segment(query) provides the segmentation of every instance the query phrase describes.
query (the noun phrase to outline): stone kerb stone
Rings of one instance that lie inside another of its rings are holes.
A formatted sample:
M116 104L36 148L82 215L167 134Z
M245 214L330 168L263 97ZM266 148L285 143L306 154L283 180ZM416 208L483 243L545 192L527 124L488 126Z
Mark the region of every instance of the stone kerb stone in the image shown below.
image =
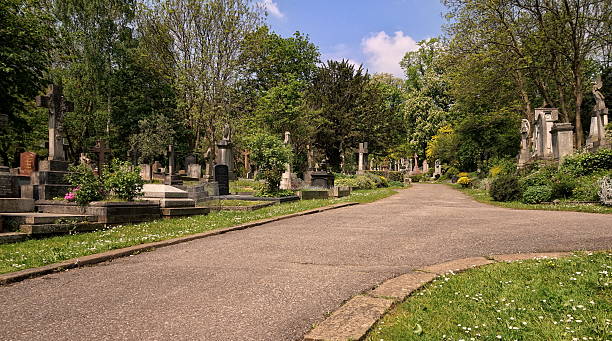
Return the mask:
M338 198L348 196L351 194L351 187L345 186L336 186L329 190L329 196Z
M367 296L356 296L350 300L317 327L305 336L305 341L342 340L360 340L370 328L392 305L394 301L389 299L369 297Z

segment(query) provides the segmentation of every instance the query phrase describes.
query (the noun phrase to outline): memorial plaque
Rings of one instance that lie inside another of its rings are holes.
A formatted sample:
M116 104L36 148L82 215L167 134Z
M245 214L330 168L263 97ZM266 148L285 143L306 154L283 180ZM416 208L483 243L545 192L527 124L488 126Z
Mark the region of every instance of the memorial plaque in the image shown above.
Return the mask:
M218 184L219 191L219 195L230 195L229 188L229 167L226 165L216 165L214 168L214 176L215 180Z
M37 154L32 152L25 152L20 154L20 164L19 168L20 168L19 174L26 175L30 176L33 172L37 170Z

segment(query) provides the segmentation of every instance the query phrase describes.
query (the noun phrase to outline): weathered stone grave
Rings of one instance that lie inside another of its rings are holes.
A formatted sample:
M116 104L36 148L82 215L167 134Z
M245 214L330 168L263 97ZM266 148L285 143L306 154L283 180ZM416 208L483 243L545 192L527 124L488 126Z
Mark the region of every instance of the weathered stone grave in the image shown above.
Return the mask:
M568 123L554 123L551 129L552 142L553 156L555 160L561 160L566 156L572 154L574 150L573 145L574 144L573 131L574 128L572 124Z
M521 130L521 147L518 159L518 167L521 168L530 161L531 157L529 142L529 134L531 127L528 119L522 119Z
M442 175L442 171L441 162L438 158L435 162L433 177L437 179L438 178Z
M216 181L218 185L218 192L221 196L230 194L229 187L229 167L224 164L219 164L214 166L214 176Z
M145 184L143 187L143 191L144 195L143 199L147 201L159 204L162 216L167 217L197 215L205 214L209 213L209 209L204 207L196 207L196 201L188 197L188 192L170 185L152 184Z
M223 136L222 140L217 143L217 147L216 162L217 165L226 165L228 169L228 178L231 180L235 180L236 176L234 172L232 152L231 131L229 125L226 124L223 131ZM215 176L215 181L220 181L216 178Z
M292 172L291 162L287 162L285 165L285 172L283 172L280 185L280 189L286 190L290 190L298 188L299 184L298 182L297 175ZM290 132L286 131L285 133L284 144L291 147Z
M609 141L606 140L605 135L606 134L605 127L608 123L608 109L605 104L605 99L601 91L600 91L603 85L600 75L597 80L593 84L592 92L596 102L592 111L589 135L586 142L589 149L595 150L600 147L609 145Z
M32 152L22 152L24 153L20 153L20 159L19 174L29 176L33 173L31 172L37 171L38 162L37 161L37 154Z
M535 108L535 123L533 135L534 147L535 156L540 159L553 159L552 140L552 135L551 130L553 125L558 119L559 113L557 108Z
M166 177L165 175L164 184L167 185L182 185L183 181L181 180L179 175L175 174L174 168L175 166L175 153L173 145L169 145L168 148L168 159L169 157L168 166L168 171Z
M357 174L359 175L364 174L367 169L366 165L367 161L368 146L368 142L362 142L364 143L359 143L358 154L358 167Z

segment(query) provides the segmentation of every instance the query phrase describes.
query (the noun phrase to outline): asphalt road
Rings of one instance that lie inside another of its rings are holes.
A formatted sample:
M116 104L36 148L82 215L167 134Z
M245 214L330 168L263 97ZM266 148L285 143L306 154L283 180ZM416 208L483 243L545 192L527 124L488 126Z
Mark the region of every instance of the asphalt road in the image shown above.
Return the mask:
M90 267L71 270L0 287L0 340L299 340L310 328L352 296L368 289L387 279L419 267L459 258L506 253L612 249L612 215L566 212L509 210L477 203L447 186L419 184L392 197L374 203L349 207L281 221L249 229L184 243Z

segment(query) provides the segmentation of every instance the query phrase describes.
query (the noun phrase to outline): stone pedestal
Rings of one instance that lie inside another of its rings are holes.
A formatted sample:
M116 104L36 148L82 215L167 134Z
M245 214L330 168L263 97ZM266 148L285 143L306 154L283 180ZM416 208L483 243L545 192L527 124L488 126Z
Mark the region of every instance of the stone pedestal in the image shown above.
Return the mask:
M573 146L574 142L573 135L573 126L569 123L555 123L551 128L553 156L555 160L559 160L564 158L564 157L573 153Z
M53 160L44 160L39 162L39 170L32 173L31 178L31 185L21 185L21 193L23 198L28 198L36 200L52 200L57 197L62 197L72 189L65 177L68 173L68 167L69 163L67 161Z
M553 125L558 119L558 109L554 108L535 108L535 114L534 141L535 155L541 159L553 159L552 137L551 130Z
M202 175L202 166L199 164L189 164L187 168L187 176L191 178L198 179L200 179Z
M140 167L140 175L142 179L146 181L150 181L152 178L152 166L149 164L141 164Z
M236 180L236 176L233 170L234 168L233 164L232 149L232 143L227 140L222 140L217 143L216 165L226 165L228 168L228 174L229 180ZM218 180L215 178L216 182Z

